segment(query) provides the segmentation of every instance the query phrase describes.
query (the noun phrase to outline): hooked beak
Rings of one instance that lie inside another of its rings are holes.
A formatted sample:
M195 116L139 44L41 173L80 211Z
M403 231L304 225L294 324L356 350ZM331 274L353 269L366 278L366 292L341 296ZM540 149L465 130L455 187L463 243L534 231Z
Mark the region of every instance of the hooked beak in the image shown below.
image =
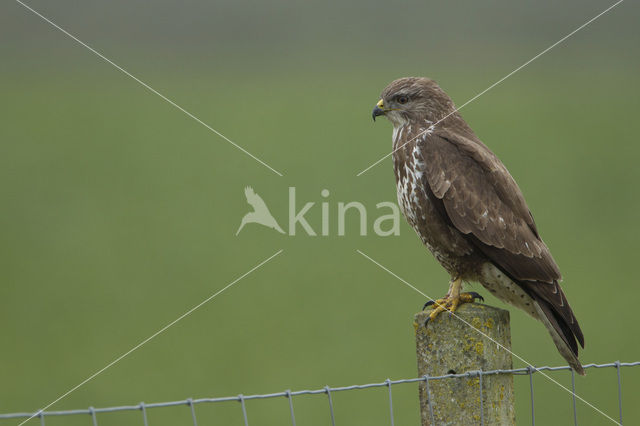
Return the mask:
M380 99L377 103L372 112L372 116L374 123L375 121L377 116L384 115L386 111L384 109L384 104L382 99Z

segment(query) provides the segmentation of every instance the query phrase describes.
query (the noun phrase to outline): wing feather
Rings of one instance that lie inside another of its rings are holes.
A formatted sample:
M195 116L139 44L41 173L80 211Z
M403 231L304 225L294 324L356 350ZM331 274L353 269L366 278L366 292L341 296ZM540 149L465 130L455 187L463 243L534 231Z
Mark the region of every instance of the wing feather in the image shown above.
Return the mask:
M539 237L533 218L516 183L497 157L479 142L458 138L453 140L433 134L419 142L426 169L425 177L434 195L443 201L446 212L453 225L463 234L472 235L483 244L494 249L487 255L517 279L552 283L561 280L561 274L546 245Z
M466 236L471 243L537 300L544 302L544 312L551 312L562 321L551 320L557 324L558 332L577 355L577 348L573 335L584 345L583 334L571 309L558 283L561 279L560 271L548 248L540 237L532 215L518 186L506 168L494 154L475 137L467 137L443 131L439 134L431 134L418 142L426 169L424 178L431 191L442 203L441 209L454 227ZM567 328L573 332L567 335Z

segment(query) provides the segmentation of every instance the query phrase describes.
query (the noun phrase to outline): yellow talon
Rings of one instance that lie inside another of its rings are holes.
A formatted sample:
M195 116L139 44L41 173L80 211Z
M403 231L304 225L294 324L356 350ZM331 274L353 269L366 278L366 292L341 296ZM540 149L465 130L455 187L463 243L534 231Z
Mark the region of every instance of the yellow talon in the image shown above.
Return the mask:
M432 309L434 309L440 306L445 306L448 302L449 301L445 298L441 298L431 302L426 305L425 304L425 308L430 305L432 306Z
M446 304L441 304L431 310L428 321L430 321L434 319L442 312L448 309Z
M425 323L425 327L428 322L436 318L441 312L449 311L452 315L461 304L474 302L476 298L485 301L478 293L472 292L468 292L462 293L460 292L462 281L459 277L451 281L448 295L443 298L435 300L436 301L427 302L424 307L431 306L432 310L428 318Z

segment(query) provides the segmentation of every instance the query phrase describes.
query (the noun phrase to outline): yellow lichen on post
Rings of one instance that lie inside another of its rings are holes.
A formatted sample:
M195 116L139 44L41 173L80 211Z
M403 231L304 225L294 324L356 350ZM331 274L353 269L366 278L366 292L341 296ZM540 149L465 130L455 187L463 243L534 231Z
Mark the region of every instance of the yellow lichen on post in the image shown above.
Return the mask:
M455 313L459 318L452 317L446 312L441 313L424 328L424 324L430 312L426 310L415 315L418 368L419 376L435 377L450 374L460 374L482 370L512 369L512 355L502 347L511 348L508 311L470 302L461 306ZM482 380L474 374L466 377L429 380L429 400L426 389L426 382L421 382L419 391L421 408L422 425L477 425L483 419L485 425L515 425L515 418L513 388L513 377L509 374L483 375ZM498 345L468 325L469 323L500 344Z

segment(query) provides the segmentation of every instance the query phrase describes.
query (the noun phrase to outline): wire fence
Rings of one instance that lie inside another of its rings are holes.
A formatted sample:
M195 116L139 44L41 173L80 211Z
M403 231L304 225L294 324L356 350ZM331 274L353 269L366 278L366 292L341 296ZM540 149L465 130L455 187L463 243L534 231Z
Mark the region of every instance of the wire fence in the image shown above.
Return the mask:
M392 386L397 385L424 382L428 391L430 382L437 380L476 377L480 378L480 400L482 400L482 377L499 374L511 374L515 376L528 376L530 385L531 422L535 426L535 406L533 380L533 375L539 371L556 371L567 370L571 371L573 399L573 413L574 425L578 425L575 392L575 375L569 366L549 367L550 366L530 367L504 370L470 371L465 373L436 376L426 376L415 378L394 380L388 379L382 382L338 387L325 386L324 388L312 390L287 391L263 394L228 396L228 397L188 399L176 401L152 403L142 403L131 405L80 409L60 411L40 411L33 413L16 413L0 414L0 419L24 419L35 418L39 419L40 424L44 426L46 417L83 415L91 417L92 426L98 426L98 414L102 414L127 411L141 411L141 425L149 426L147 410L162 407L185 406L190 412L193 426L198 426L195 406L199 404L228 402L232 401L239 402L245 426L249 426L246 401L274 398L286 398L289 404L291 424L297 426L294 411L293 397L303 395L326 395L328 403L328 408L332 426L337 425L334 410L332 394L339 392L386 387L388 388L388 400L391 426L395 425L392 392ZM589 364L582 366L586 369L615 368L617 376L618 422L622 425L622 384L621 368L640 366L640 362L616 362L601 364ZM433 406L429 404L430 413L433 417ZM484 420L482 415L480 423L484 426Z

